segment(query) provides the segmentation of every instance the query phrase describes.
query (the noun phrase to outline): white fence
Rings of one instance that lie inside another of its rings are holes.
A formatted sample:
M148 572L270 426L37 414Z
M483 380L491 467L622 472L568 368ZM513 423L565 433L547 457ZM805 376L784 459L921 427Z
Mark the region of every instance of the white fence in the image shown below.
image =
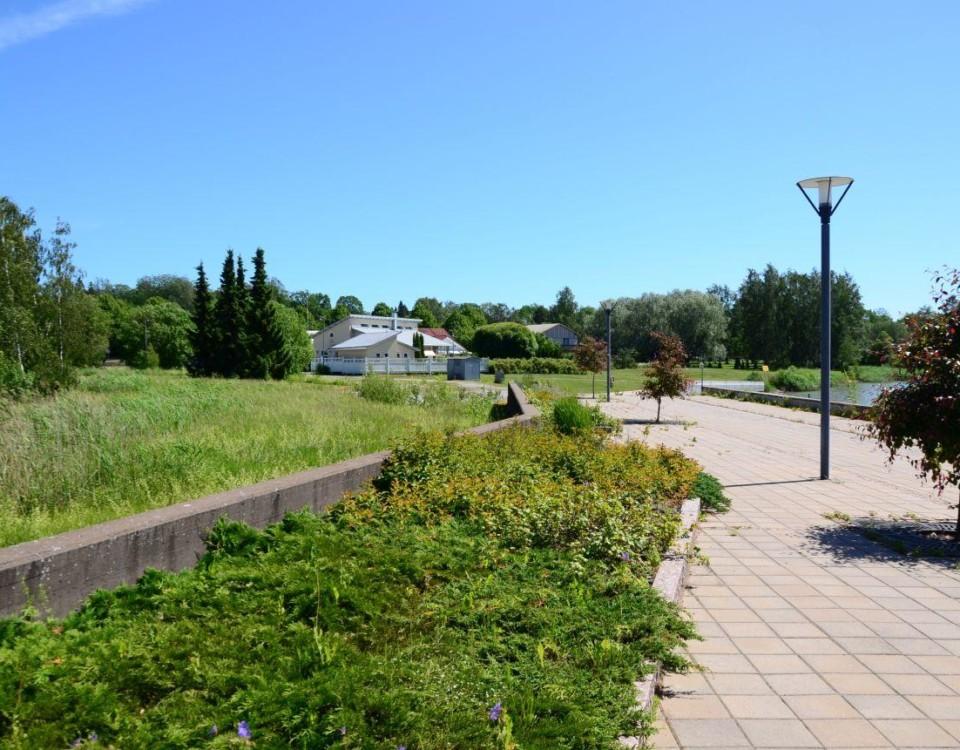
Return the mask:
M706 380L702 383L705 388L718 388L730 390L734 390L754 392L764 392L765 383L761 381L716 381ZM699 378L694 378L691 383L687 393L698 396L701 392L701 382Z
M323 357L312 360L311 371L315 371L320 364L329 367L331 374L360 375L370 373L393 374L439 374L447 372L447 359L443 357L429 357L421 359L411 358L349 358Z

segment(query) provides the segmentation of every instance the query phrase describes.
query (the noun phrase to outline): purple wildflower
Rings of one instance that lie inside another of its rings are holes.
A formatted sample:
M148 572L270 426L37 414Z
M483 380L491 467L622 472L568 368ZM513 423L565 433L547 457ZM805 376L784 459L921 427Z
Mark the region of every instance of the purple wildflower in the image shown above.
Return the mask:
M240 721L237 726L237 735L242 739L252 739L252 734L249 725L247 721Z
M341 726L338 731L341 736L346 736L347 732L347 728L345 726Z
M217 724L213 724L210 728L208 732L209 736L217 736L219 732Z
M489 711L488 717L491 722L498 722L500 718L503 708L502 703L498 701Z
M630 562L631 558L629 551L624 551L620 553L620 559L625 562Z
M89 741L94 743L98 742L99 738L96 732L91 732L88 737Z

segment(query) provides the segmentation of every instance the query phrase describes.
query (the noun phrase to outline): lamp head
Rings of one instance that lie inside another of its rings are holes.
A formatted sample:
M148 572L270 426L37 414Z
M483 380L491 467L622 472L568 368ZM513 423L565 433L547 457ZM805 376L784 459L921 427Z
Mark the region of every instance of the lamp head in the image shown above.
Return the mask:
M820 215L829 218L843 199L853 182L853 178L842 176L826 176L824 177L810 178L799 181L797 185L808 201ZM832 200L832 189L843 187L843 192L834 206ZM812 192L816 191L817 201L815 204L811 196Z

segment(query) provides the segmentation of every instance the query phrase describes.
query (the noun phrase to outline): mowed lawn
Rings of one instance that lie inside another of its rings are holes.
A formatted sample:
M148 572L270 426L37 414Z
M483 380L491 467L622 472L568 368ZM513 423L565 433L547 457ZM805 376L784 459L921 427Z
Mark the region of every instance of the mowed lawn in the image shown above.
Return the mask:
M569 395L590 394L593 375L588 373L575 375L535 374L506 374L506 381L515 381L529 387L547 387ZM720 381L756 380L773 373L763 373L757 370L736 369L731 366L718 367L705 367L702 372L699 367L686 368L685 373L688 378L699 381L702 376L705 381ZM613 390L619 392L640 390L644 384L646 367L642 365L633 368L613 369ZM860 366L855 373L855 379L864 382L888 382L898 379L895 371L889 366ZM596 374L596 391L598 395L606 393L606 371ZM831 378L835 382L842 382L847 376L844 372L834 371ZM819 376L819 370L812 368L797 368L803 371ZM493 383L493 374L482 375L483 382Z
M400 438L418 430L457 430L487 421L490 402L451 388L447 398L432 399L430 407L382 404L360 399L353 386L308 379L290 382L193 379L181 373L108 368L83 373L78 386L51 398L19 402L0 402L0 547L225 490L391 447Z

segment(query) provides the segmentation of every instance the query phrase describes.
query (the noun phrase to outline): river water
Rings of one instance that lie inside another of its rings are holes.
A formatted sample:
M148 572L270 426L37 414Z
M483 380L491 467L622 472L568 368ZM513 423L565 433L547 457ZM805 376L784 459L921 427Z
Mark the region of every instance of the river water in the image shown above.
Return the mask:
M884 383L857 383L847 386L830 388L830 401L835 402L843 402L861 405L871 405L879 395L883 388L898 385L894 382ZM788 395L816 399L820 399L820 391L811 391L786 394Z

